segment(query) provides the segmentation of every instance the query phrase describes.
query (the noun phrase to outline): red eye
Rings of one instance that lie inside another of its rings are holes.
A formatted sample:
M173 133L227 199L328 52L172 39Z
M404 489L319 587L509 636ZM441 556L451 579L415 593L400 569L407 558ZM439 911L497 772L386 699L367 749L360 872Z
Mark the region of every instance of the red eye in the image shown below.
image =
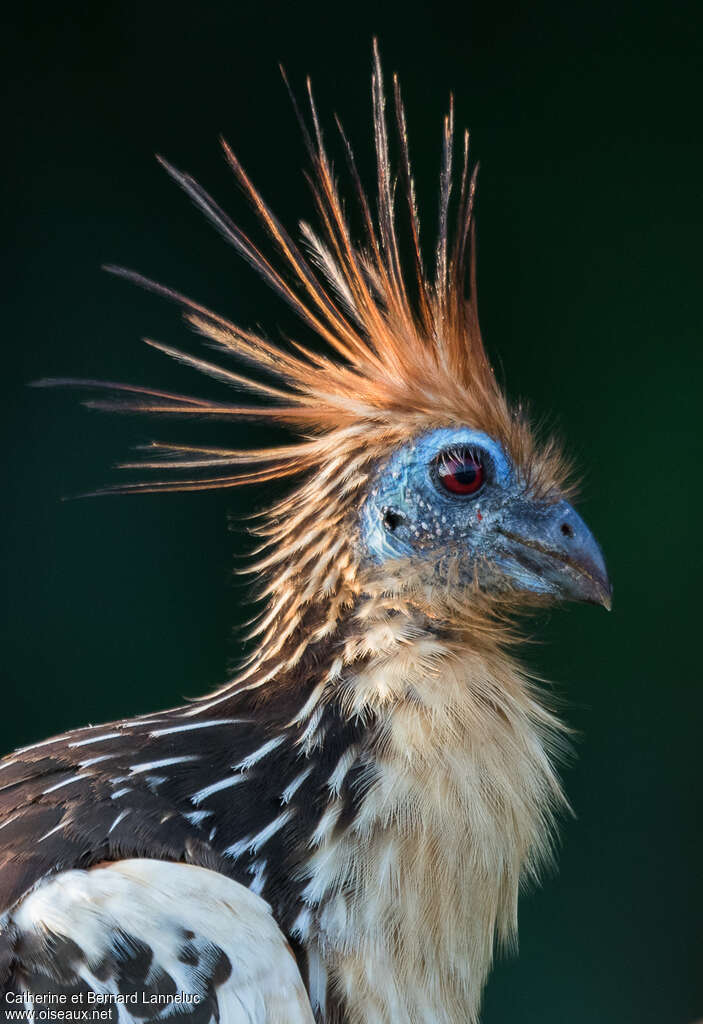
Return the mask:
M437 478L442 487L453 494L460 495L471 495L476 493L484 483L484 467L477 452L466 449L453 449L441 453L436 460L436 470Z

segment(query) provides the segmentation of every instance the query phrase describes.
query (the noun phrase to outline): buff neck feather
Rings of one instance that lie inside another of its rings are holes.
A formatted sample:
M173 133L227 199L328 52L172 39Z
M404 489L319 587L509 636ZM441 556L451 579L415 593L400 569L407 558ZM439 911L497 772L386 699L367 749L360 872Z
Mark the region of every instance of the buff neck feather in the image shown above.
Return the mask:
M383 592L363 595L353 610L346 636L315 702L309 700L300 724L315 717L315 707L336 698L344 718L364 721L372 780L352 824L339 833L332 804L305 869L311 906L317 908L319 927L318 951L352 1021L475 1021L496 943L509 944L516 938L518 889L550 860L556 815L567 806L552 763L564 747L564 730L491 630L480 633L453 628L414 600Z

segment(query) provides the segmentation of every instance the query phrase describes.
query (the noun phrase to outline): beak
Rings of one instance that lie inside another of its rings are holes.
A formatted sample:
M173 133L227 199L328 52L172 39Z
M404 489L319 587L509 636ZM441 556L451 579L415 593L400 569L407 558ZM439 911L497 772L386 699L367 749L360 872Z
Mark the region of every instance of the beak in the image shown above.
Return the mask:
M499 530L508 543L509 553L530 576L539 578L547 591L563 599L602 605L609 611L612 605L612 589L600 547L584 521L568 502L562 500L554 505L544 506L527 505L512 514Z

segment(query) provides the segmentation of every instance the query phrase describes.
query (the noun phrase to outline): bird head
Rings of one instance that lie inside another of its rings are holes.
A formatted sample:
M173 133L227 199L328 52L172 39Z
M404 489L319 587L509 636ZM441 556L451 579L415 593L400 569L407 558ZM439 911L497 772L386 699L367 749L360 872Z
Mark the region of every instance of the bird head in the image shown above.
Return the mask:
M589 528L555 485L546 492L535 486L529 471L499 440L469 426L434 428L398 448L372 475L360 516L359 541L362 563L388 568L394 564L409 563L426 583L476 587L486 595L529 599L535 596L610 605L611 591L603 556Z
M313 171L310 178L322 228L301 224L302 243L295 242L265 202L230 147L223 142L226 159L282 259L281 267L243 232L194 179L162 160L164 167L232 245L319 338L323 345L281 345L131 271L113 270L179 303L189 324L222 354L255 368L249 375L149 339L149 345L264 402L231 404L124 385L109 385L117 395L87 403L104 408L199 417L266 419L293 430L293 440L272 448L242 449L154 444L143 467L176 470L177 477L114 488L120 491L201 490L299 477L302 481L254 526L265 542L254 571L265 574L268 607L257 627L260 652L284 648L311 607L324 607L303 642L328 635L364 588L422 593L460 616L472 602L518 605L550 600L576 600L609 605L611 591L603 557L593 535L569 502L566 465L556 442L538 443L520 406L511 406L496 378L481 339L476 305L474 207L477 174L470 169L467 133L457 182L451 183L455 141L453 104L445 120L440 180L439 225L432 271L425 266L399 83L392 80L399 169L391 166L384 85L377 49L371 83L377 179L373 200L362 186L351 147L340 126L341 140L363 227L362 238L353 237L328 155L309 81L309 117L298 112ZM413 255L410 272L403 266L397 226L401 196Z

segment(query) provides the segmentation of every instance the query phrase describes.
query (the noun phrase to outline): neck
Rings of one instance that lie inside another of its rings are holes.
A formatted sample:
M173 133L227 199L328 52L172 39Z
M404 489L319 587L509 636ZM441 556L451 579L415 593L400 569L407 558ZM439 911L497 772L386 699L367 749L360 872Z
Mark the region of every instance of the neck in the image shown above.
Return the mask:
M304 883L301 908L290 929L342 998L347 1021L420 1019L421 1006L430 1006L433 1021L474 1020L496 940L509 944L516 932L519 883L535 875L549 857L555 814L565 802L551 762L564 732L509 654L504 635L484 618L469 614L470 625L457 626L416 590L410 598L385 591L355 594L353 607L330 628L330 614L310 607L286 644L238 685L255 691L276 718L284 707L290 739L310 762L324 761L326 798L315 802L307 851L299 864ZM320 622L317 641L302 643L311 636L310 622Z

